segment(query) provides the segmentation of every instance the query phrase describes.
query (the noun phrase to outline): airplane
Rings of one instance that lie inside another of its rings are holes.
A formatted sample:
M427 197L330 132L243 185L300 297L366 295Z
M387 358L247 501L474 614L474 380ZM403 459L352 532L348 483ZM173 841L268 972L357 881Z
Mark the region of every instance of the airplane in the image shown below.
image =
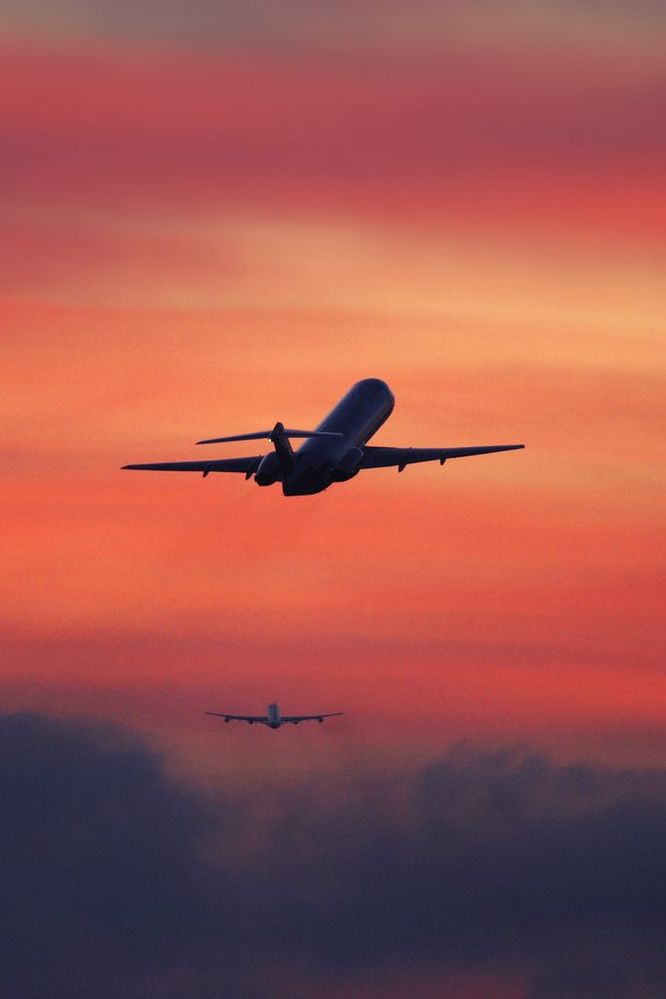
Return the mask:
M123 469L142 470L200 472L205 477L212 472L233 472L245 474L246 480L252 477L260 487L281 483L284 496L307 495L322 492L333 483L347 481L364 469L395 466L401 473L408 464L436 460L442 465L448 459L524 448L523 444L441 448L384 447L368 446L367 442L387 419L394 408L394 396L387 384L378 378L365 378L354 385L315 430L287 429L280 421L270 430L202 440L196 444L203 445L260 439L270 439L274 450L264 455L206 460L150 463L124 465ZM308 438L295 453L292 447L291 439Z
M304 716L281 716L277 703L273 703L267 706L267 714L263 716L248 716L214 712L204 712L208 715L224 718L225 723L232 721L243 721L249 724L262 724L274 730L286 724L297 724L308 721L317 721L321 724L326 718L343 715L342 711L325 714L319 714Z

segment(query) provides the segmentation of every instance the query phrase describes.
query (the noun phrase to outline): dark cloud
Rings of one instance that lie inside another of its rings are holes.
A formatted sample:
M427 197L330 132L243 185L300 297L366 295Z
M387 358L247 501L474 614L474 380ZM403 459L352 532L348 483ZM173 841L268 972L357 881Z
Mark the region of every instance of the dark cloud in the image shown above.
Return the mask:
M623 979L633 987L647 973L648 984L656 974L666 906L659 884L666 874L666 774L605 770L588 766L556 768L546 758L457 752L402 781L367 785L336 810L312 812L309 802L299 802L283 820L281 844L291 843L295 865L288 881L296 886L309 882L319 870L329 877L322 910L330 924L323 938L334 943L320 955L333 968L343 963L352 968L394 961L401 967L420 962L432 967L538 967L534 996L592 995L591 982L604 994L610 968L622 963Z
M213 870L200 853L207 834L224 835L224 822L201 795L177 783L166 774L160 758L138 742L113 728L61 722L34 715L13 715L0 720L1 800L0 816L3 946L0 962L0 993L6 997L69 997L196 996L212 959L217 967L216 944L228 954L238 924L227 896L224 869Z
M284 981L325 981L346 991L375 974L522 973L531 984L531 999L656 999L665 988L666 770L614 770L593 765L557 766L543 756L455 749L417 773L379 777L366 775L298 787L279 794L256 788L239 795L207 795L170 777L161 759L137 740L110 728L19 714L0 719L2 877L1 914L6 940L0 964L0 991L5 998L64 997L203 999L207 996L284 996Z

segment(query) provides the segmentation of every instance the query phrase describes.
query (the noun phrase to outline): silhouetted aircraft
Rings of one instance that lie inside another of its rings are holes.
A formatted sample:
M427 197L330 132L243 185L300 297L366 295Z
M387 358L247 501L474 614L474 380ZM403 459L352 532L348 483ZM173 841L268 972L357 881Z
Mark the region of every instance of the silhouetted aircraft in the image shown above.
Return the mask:
M396 466L400 472L409 464L433 460L438 460L442 466L447 459L524 448L522 444L446 448L378 447L365 445L393 411L395 399L387 384L380 379L368 378L356 383L314 431L287 429L279 422L270 430L197 441L201 445L268 438L275 449L267 455L195 461L167 462L125 465L124 469L199 472L205 476L212 472L236 472L245 474L246 480L253 476L257 485L266 486L281 482L284 495L303 495L321 492L333 483L349 480L363 469ZM294 438L309 438L295 453L289 441Z
M224 718L224 722L235 721L243 721L249 724L261 724L275 730L286 724L295 724L308 721L317 721L321 723L327 718L342 715L342 712L337 712L325 714L319 714L304 716L281 716L277 703L268 705L266 716L248 716L214 712L206 712L206 714Z

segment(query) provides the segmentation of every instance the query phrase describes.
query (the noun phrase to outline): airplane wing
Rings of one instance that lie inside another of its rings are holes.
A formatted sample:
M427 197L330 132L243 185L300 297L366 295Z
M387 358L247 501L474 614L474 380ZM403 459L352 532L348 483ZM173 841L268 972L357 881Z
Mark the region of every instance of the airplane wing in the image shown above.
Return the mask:
M322 721L326 718L343 715L343 712L335 712L333 713L322 714L307 716L281 716L280 721L283 723L292 723L296 724L303 721Z
M210 460L167 462L122 465L122 469L137 470L147 470L193 472L200 472L205 476L212 472L233 472L244 473L248 479L257 469L263 456L257 456Z
M510 445L479 446L450 448L403 448L367 446L363 448L364 458L360 468L372 468L396 466L400 472L408 464L434 460L439 460L441 465L448 459L524 448L524 444L514 444Z
M214 712L209 711L205 714L223 718L227 721L237 720L246 722L252 724L256 723L261 724L266 724L267 720L266 716L243 716L231 714Z

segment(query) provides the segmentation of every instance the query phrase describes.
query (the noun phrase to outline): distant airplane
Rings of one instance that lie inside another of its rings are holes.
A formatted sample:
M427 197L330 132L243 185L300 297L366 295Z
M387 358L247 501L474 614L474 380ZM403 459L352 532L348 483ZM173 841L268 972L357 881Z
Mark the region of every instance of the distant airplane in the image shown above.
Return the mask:
M317 721L321 723L327 718L343 715L342 711L325 714L319 714L304 716L281 716L277 703L268 705L266 716L248 716L214 712L204 712L208 715L224 718L225 723L236 720L246 722L250 724L261 724L275 730L286 724L295 724L308 721Z
M259 486L268 486L280 481L285 496L314 494L323 491L335 482L348 481L362 469L397 466L399 473L409 464L439 459L441 465L448 459L523 448L523 444L442 448L403 448L366 446L367 442L391 414L396 400L385 381L369 377L356 383L314 431L287 429L280 421L270 430L197 441L201 445L268 438L275 449L266 455L196 461L167 462L125 465L124 469L200 472L205 477L212 472L242 472L248 480L252 475ZM309 438L295 453L292 448L290 438Z

